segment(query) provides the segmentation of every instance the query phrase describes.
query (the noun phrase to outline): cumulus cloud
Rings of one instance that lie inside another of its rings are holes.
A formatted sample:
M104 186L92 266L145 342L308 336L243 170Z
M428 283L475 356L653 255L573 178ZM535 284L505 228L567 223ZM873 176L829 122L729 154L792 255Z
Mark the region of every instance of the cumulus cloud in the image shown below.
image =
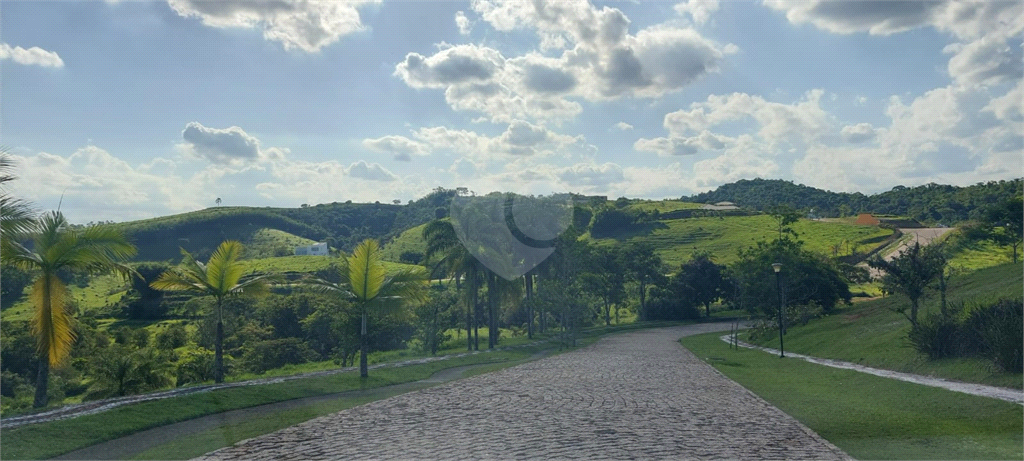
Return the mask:
M444 127L424 127L413 132L413 136L434 151L445 150L470 157L480 161L486 161L495 158L503 158L521 156L549 155L572 148L586 150L592 148L582 136L570 136L554 132L542 126L515 119L500 136L490 136L467 130L457 130Z
M623 131L633 130L634 126L628 123L620 121L613 126L616 129Z
M204 25L220 28L242 28L262 30L265 39L279 42L287 49L296 49L308 52L315 52L339 40L342 36L364 30L357 7L371 2L359 1L295 0L253 1L249 0L220 0L216 1L194 0L168 0L169 6L182 17L195 17L200 19Z
M364 147L382 153L391 154L395 160L404 161L410 161L412 155L420 156L429 154L429 148L421 143L415 141L403 136L390 135L375 139L364 139L362 143Z
M582 163L577 163L575 165L557 170L556 174L559 179L570 186L576 187L585 186L589 189L605 190L612 184L619 183L625 180L624 172L621 166L613 163L605 163L601 165Z
M634 34L629 33L629 19L618 9L606 7L599 9L584 0L549 2L495 1L486 0L473 2L473 8L483 21L500 31L522 29L536 31L541 51L561 51L560 55L531 51L519 56L507 57L495 49L480 45L440 45L438 52L430 56L409 52L393 73L411 87L444 89L446 101L454 110L479 112L494 122L510 122L516 119L559 122L575 117L582 109L576 99L599 100L626 97L657 97L682 88L709 73L716 71L725 54L738 51L734 44L721 45L702 36L694 30L661 25L645 28Z
M468 19L463 11L458 11L455 15L455 22L460 34L463 35L469 35L472 30L472 22Z
M208 128L197 122L189 122L181 133L187 150L195 155L215 163L224 164L250 163L259 161L261 156L259 140L249 135L241 127L234 126L224 129ZM280 155L280 150L274 152Z
M859 123L857 124L844 126L841 130L841 136L846 142L853 143L859 143L869 141L875 139L875 131L870 123Z
M351 164L344 172L351 177L381 182L390 182L398 180L398 177L377 163L368 164L367 162L361 160Z
M64 67L64 62L56 52L48 51L38 47L33 47L26 49L19 46L12 47L8 44L4 43L0 43L0 60L10 59L18 64L25 65L35 65L43 67Z
M669 156L692 155L702 151L715 151L724 149L727 142L732 141L728 138L705 130L698 135L689 137L662 137L650 139L641 138L634 143L634 149L638 151L654 152L662 156Z
M689 15L695 24L704 24L709 20L711 15L719 9L719 0L686 0L674 6L675 11L680 14Z

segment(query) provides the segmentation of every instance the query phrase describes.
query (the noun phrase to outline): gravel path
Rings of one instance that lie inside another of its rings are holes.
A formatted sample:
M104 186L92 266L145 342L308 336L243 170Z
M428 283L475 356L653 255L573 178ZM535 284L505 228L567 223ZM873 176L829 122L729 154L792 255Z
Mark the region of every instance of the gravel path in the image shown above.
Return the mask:
M854 363L830 359L819 358L791 352L786 352L786 357L797 358L813 363L843 369L848 369L888 378L925 385L978 396L989 397L1024 405L1024 391L1008 388L971 383L967 383L926 376L868 367ZM753 345L742 341L738 341L739 345L746 348L756 349L773 354L778 355L780 351L775 349ZM730 342L729 336L725 335L719 338L726 342Z
M353 459L449 459L453 458L516 459L527 458L638 459L848 459L847 455L792 418L724 376L678 344L677 339L686 335L729 329L729 324L703 324L629 332L605 338L590 347L491 373L481 375L363 405L242 442L199 458L204 460Z

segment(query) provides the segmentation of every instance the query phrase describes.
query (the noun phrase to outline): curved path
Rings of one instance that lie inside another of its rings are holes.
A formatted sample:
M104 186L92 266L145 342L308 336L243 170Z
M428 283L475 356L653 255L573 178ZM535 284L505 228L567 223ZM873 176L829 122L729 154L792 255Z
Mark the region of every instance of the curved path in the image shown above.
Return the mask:
M792 418L724 376L682 347L677 341L681 336L727 329L729 324L701 324L630 332L607 337L590 347L491 373L460 380L356 407L236 444L198 458L203 460L342 459L559 458L607 459L638 458L684 459L693 458L745 459L847 459L847 455Z

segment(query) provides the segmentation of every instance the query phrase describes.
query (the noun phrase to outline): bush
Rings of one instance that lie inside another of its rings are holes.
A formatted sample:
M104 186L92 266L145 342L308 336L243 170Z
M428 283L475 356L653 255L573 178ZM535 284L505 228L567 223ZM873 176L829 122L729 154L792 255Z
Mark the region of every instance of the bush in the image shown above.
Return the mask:
M1024 367L1024 354L1022 354L1022 343L1024 343L1024 301L1019 300L1002 299L992 305L973 311L967 323L981 340L983 346L982 355L990 359L1001 369L1007 372L1020 373Z
M962 344L961 325L951 317L946 317L939 315L929 315L912 328L908 335L909 340L917 351L926 355L931 359L945 358L960 355L963 349Z
M176 364L175 374L176 376L176 386L181 386L192 383L200 383L213 380L213 374L214 352L204 348L191 348L181 353ZM230 356L225 356L225 369L230 371Z
M187 341L187 333L185 327L180 323L176 323L169 326L158 333L157 334L155 339L157 348L163 350L169 350L184 346Z
M242 368L253 373L261 374L268 370L281 367L287 364L297 364L309 362L318 359L318 354L312 350L303 342L297 338L284 338L272 340L262 341L245 348L241 358Z
M701 311L690 303L684 302L680 299L671 295L667 290L655 287L650 298L645 304L645 309L643 313L643 318L650 320L688 320L699 319L701 316Z

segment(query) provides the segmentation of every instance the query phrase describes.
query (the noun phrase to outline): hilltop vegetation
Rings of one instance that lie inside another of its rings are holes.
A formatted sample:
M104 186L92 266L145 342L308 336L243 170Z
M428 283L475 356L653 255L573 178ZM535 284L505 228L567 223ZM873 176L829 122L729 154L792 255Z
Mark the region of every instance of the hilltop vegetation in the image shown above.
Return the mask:
M820 217L841 217L859 213L883 214L909 217L925 223L952 225L968 220L981 219L986 208L1021 193L1024 180L1020 179L987 182L965 187L936 184L932 183L915 187L896 186L892 190L873 195L865 195L861 193L837 193L780 180L753 179L722 185L715 190L681 198L685 201L708 203L731 201L741 206L763 211L780 204L785 204L800 210L812 210Z

